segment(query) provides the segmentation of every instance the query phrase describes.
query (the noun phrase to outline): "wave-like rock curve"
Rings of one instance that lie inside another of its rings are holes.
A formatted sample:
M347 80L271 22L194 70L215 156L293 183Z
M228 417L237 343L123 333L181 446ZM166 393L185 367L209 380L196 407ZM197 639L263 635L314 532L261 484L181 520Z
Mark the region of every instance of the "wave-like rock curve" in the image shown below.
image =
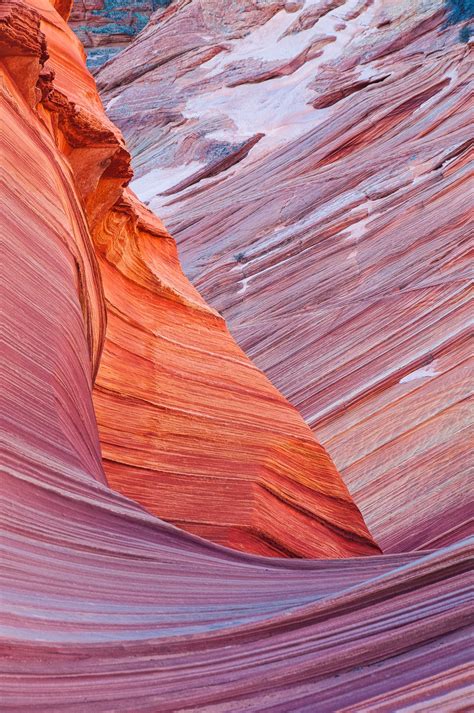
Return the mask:
M465 480L470 421L469 316L470 277L468 257L470 114L469 3L364 1L354 0L253 3L198 0L173 4L164 18L156 18L129 48L97 75L108 114L123 130L132 151L137 178L133 189L158 212L177 240L184 269L207 300L225 316L237 341L303 415L334 460L366 521L385 552L450 544L469 531Z
M174 318L175 330L192 329L231 351L236 349L219 318L181 276L170 237L124 186L130 178L128 156L119 133L105 118L78 47L63 20L46 0L9 0L0 7L0 59L2 67L3 151L8 180L2 186L6 236L2 304L6 308L1 400L5 430L2 518L2 710L130 712L192 710L317 711L419 709L422 705L455 710L467 697L467 544L463 542L423 556L411 554L314 561L263 558L227 549L168 525L108 486L103 469L92 397L92 382L97 374L96 407L104 444L147 453L140 436L144 398L128 390L145 382L152 340L134 338L147 314L136 315L135 301L143 289L149 301L141 306L154 319L163 299ZM338 546L351 549L358 529L366 555L376 549L356 511L344 495L352 539L338 536ZM272 392L287 411L288 428L302 428L297 416ZM113 396L128 393L128 408L120 410ZM245 361L255 380L270 389L267 381ZM336 471L327 466L332 486L339 482ZM119 372L118 363L128 367L128 382ZM221 430L222 449L228 442L224 426ZM273 417L271 430L278 432L278 417Z
M49 385L50 410L42 406L40 418L56 429L64 428L69 450L85 439L78 424L70 425L69 400L74 393L93 439L94 418L85 373L79 381L64 373L71 347L82 371L89 371L83 348L76 345L83 332L74 310L80 307L84 319L95 387L94 398L107 482L160 516L219 543L262 554L292 556L346 556L379 552L330 459L297 413L233 342L220 315L208 307L180 270L174 243L157 218L147 211L124 186L130 179L129 157L119 133L104 115L92 78L85 70L79 43L46 1L34 5L7 4L4 24L6 163L9 172L8 197L11 267L7 275L8 316L35 324L46 344L41 348L28 328L13 350L24 369L33 359ZM12 409L13 428L34 424L38 403L33 399ZM28 264L23 293L18 265ZM64 336L56 343L55 328L59 317ZM31 47L22 44L21 28L27 28ZM47 43L35 17L32 7L38 8ZM40 375L28 388L45 388ZM98 454L87 457L97 471ZM68 336L70 312L76 329ZM54 310L48 315L49 302L54 300ZM38 302L36 292L45 294Z

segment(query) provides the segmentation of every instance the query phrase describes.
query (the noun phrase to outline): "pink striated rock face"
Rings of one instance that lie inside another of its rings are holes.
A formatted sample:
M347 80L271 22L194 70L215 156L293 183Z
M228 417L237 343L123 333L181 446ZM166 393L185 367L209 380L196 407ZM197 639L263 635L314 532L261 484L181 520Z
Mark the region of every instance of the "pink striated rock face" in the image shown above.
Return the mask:
M99 443L120 449L137 468L153 453L156 466L163 464L155 429L185 459L187 450L208 474L211 499L203 499L199 515L209 506L217 510L208 440L217 429L223 458L234 438L234 457L243 475L253 439L265 442L268 471L279 460L289 468L286 486L303 472L293 443L272 451L270 435L282 432L285 411L287 432L305 428L300 419L236 347L222 322L181 274L172 238L125 186L130 178L129 157L119 131L106 119L77 42L48 0L9 0L0 5L0 39L2 151L7 180L2 185L2 233L7 236L2 267L2 431L2 548L0 697L3 711L130 713L189 711L331 711L459 710L469 704L467 542L461 542L434 552L305 561L252 556L213 544L166 523L107 485ZM255 420L245 436L229 410L244 398ZM218 427L209 410L219 383L226 397ZM177 411L185 412L187 428L172 430ZM364 527L354 507L345 525ZM319 449L333 487L340 481ZM282 518L268 510L265 514L273 527L282 527ZM266 388L273 398L256 400L255 390ZM244 498L226 495L238 507ZM196 495L195 482L183 500ZM234 388L246 374L246 387ZM340 508L350 501L336 497Z
M146 210L126 187L131 177L130 158L119 132L105 116L91 76L84 67L81 46L46 0L32 0L27 7L18 2L6 7L2 75L6 89L2 95L6 139L4 153L12 195L5 201L10 215L11 248L17 256L8 263L9 297L5 299L14 334L19 313L23 321L37 324L46 341L41 350L28 330L12 355L15 374L36 359L31 389L48 390L48 405L41 406L37 430L45 437L44 449L74 454L79 442L87 449L80 423L96 426L91 414L89 371L94 379L94 401L105 472L110 485L160 517L218 543L263 555L299 557L343 557L380 553L330 458L300 416L233 341L222 318L206 304L181 271L175 244L157 217ZM36 399L26 403L15 396L6 410L12 419L12 437L35 424ZM15 280L21 280L22 268L15 272L15 261L25 265L29 285L25 298ZM61 395L64 390L75 395L79 414L73 418ZM38 5L43 30L36 28L31 5ZM83 373L80 382L67 373L68 364ZM80 347L85 329L91 364ZM70 306L82 310L84 324ZM44 302L37 299L35 290L44 294ZM14 380L13 391L24 388ZM48 253L55 257L48 266Z
M225 316L236 339L303 415L333 457L374 535L387 552L420 549L453 542L467 530L466 479L470 394L467 339L469 282L467 256L468 222L469 73L466 16L458 12L459 24L446 24L447 10L460 3L374 1L227 3L211 0L177 3L149 25L137 40L97 76L109 116L123 129L135 161L134 191L159 213L175 237L186 272L208 301Z

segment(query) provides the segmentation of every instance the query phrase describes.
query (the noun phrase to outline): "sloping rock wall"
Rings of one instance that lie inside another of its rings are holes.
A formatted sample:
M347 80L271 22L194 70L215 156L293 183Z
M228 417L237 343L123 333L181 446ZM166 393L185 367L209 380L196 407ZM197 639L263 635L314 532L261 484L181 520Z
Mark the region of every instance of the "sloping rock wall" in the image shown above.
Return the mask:
M197 0L173 5L165 18L157 18L125 52L97 75L109 116L122 128L132 152L136 176L133 189L158 212L177 240L184 270L208 301L225 316L238 342L302 414L335 461L370 528L386 552L448 544L469 531L466 494L471 392L468 343L470 278L468 256L470 195L468 159L472 137L470 104L469 3L375 1L226 3L215 0Z
M90 415L80 417L93 428L88 383L95 377L94 399L106 475L111 485L158 515L196 533L234 547L263 554L298 556L344 556L378 551L331 460L298 414L234 343L221 316L208 307L180 270L175 244L158 219L145 209L125 186L131 178L130 160L121 136L105 116L92 79L83 66L80 46L47 2L37 2L48 44L33 18L27 48L22 33L26 27L22 12L35 19L32 5L13 4L5 22L5 74L7 85L4 95L6 137L5 150L10 179L6 190L14 190L15 208L11 208L12 249L18 250L18 261L32 261L28 298L18 295L18 286L11 287L15 300L26 300L32 307L21 312L25 320L37 325L49 357L36 355L32 343L23 349L38 365L53 390L75 393ZM67 294L78 291L74 303L81 308L92 369L81 350L75 349L83 372L80 383L63 383L61 359L84 335L79 321L67 342L54 344L55 319L48 313L51 333L38 327L49 303L42 304L34 295L46 288L61 294L55 307L56 320L61 316L61 329L68 329ZM55 241L53 266L69 262L73 277L68 285L47 265L48 241ZM51 402L55 417L43 409L40 418L61 423L61 397ZM19 414L14 417L21 427L34 422L34 417ZM18 231L31 253L28 259L16 239ZM35 261L35 240L42 240L41 256ZM15 319L19 310L8 302L9 312ZM20 278L12 268L9 280Z

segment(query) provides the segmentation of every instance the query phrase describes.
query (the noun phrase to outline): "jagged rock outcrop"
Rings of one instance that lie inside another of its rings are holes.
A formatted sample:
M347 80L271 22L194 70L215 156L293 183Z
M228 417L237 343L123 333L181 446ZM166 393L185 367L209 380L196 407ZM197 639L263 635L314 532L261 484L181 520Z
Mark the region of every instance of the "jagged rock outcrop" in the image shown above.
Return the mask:
M128 155L119 133L105 118L92 81L83 66L81 50L48 0L9 0L0 6L2 153L7 180L2 186L2 233L7 236L2 281L3 320L1 410L4 420L2 503L2 650L0 694L3 711L130 713L185 710L325 711L346 710L388 711L401 708L454 710L468 700L468 604L467 543L460 543L423 556L409 554L320 561L274 559L252 556L212 544L163 522L106 484L92 399L93 376L101 390L95 394L99 424L117 427L101 436L138 463L145 449L139 435L148 436L147 448L154 447L154 429L167 420L172 431L172 408L143 422L143 414L155 414L156 385L148 383L149 361L156 360L165 400L174 369L176 391L183 385L183 351L188 353L187 366L215 386L251 373L246 404L256 403L255 385L271 390L272 398L261 401L261 425L269 418L275 438L282 432L277 409L285 410L288 435L300 420L234 345L217 314L209 309L179 271L173 242L158 222L124 186L130 178ZM267 455L267 463L297 457L295 443ZM208 458L205 434L201 428L193 451L197 464ZM225 452L230 439L229 417L220 423L221 447ZM209 372L211 346L216 361L223 352L234 360L231 374L224 358ZM191 359L201 338L206 345L198 362ZM227 386L226 414L235 404L232 390ZM250 458L245 439L236 458ZM345 525L353 529L358 516L352 511ZM164 316L174 314L173 337ZM128 396L126 410L117 403L116 396ZM137 315L139 295L147 297ZM375 549L365 534L366 551ZM208 491L214 482L209 468Z
M155 11L166 8L170 4L171 0L116 0L72 0L73 6L69 20L70 24L86 49L88 56L88 64L91 69L96 68L118 53L144 28Z
M465 495L469 421L468 322L468 178L470 66L468 61L469 3L368 1L232 2L197 0L173 4L165 16L152 21L137 40L97 75L109 116L122 128L133 153L136 176L133 189L157 211L177 240L184 269L207 300L225 316L238 342L302 414L335 461L372 532L387 552L452 543L469 531Z

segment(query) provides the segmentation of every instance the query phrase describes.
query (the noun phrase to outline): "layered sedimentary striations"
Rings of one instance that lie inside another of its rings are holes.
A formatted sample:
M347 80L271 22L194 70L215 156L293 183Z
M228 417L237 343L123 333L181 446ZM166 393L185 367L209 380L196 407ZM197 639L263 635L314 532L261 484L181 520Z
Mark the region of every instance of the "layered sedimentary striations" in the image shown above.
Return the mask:
M20 296L17 285L11 297L32 304L20 314L46 336L40 325L43 317L51 323L46 348L54 353L36 354L33 342L23 349L50 382L53 416L43 409L41 417L67 429L67 408L62 404L61 391L69 389L88 404L87 364L81 351L77 350L84 375L80 383L65 383L63 355L83 336L80 321L64 343L55 344L54 329L59 316L66 330L69 300L81 307L95 382L94 399L105 471L110 484L159 516L217 542L262 554L300 556L343 556L379 552L328 455L296 412L232 340L221 316L208 307L180 270L175 244L158 219L146 210L126 187L131 175L129 157L119 133L105 117L92 79L83 66L80 46L48 3L38 1L35 5L7 4L3 33L6 88L3 96L6 133L5 153L14 208L10 206L11 249L18 250L18 264L29 263L32 291ZM42 280L58 296L53 315L47 314L48 301L36 300L34 290L43 291ZM13 412L20 423L34 422L35 401L29 419ZM67 435L73 449L80 433ZM15 320L19 311L8 302L8 310ZM41 12L41 30L33 8ZM93 427L91 414L82 418ZM9 279L20 278L12 268Z
M95 233L107 309L107 334L94 392L94 398L106 475L111 486L134 498L156 514L188 530L222 544L260 554L286 556L346 556L352 554L373 554L377 549L326 452L318 445L299 415L253 365L230 338L222 318L207 307L182 274L177 261L175 244L157 221L127 192L102 221Z
M388 552L452 543L468 530L465 484L469 421L468 336L468 153L471 136L469 108L468 3L358 1L253 3L198 0L173 4L164 17L153 19L137 40L97 75L109 116L122 128L133 153L136 178L132 188L160 215L177 240L184 269L207 300L225 316L238 342L298 409L334 459L374 536Z
M170 4L171 0L69 0L73 3L69 21L71 26L83 44L88 54L88 66L93 69L101 65L122 50L147 24L152 14L165 8Z
M84 68L82 52L59 13L67 16L67 7L57 2L58 13L46 0L10 0L0 6L1 113L4 132L2 152L7 180L2 185L5 250L2 301L5 322L1 402L5 433L2 520L2 710L68 711L306 711L424 709L456 710L468 700L467 543L461 542L434 552L312 561L264 558L222 548L159 520L149 511L167 507L173 521L194 500L199 521L211 520L210 538L230 538L231 526L219 529L214 513L236 511L244 539L235 544L267 553L269 543L259 534L251 541L248 514L255 505L267 518L258 532L281 526L278 536L292 552L302 547L297 534L307 532L304 546L324 554L368 554L377 550L327 455L315 443L296 413L233 343L221 320L180 273L173 240L126 187L130 177L129 157L119 132L105 117L92 80ZM99 432L109 481L147 506L148 510L110 488L103 470ZM309 518L291 499L317 509ZM166 481L156 504L149 500Z

